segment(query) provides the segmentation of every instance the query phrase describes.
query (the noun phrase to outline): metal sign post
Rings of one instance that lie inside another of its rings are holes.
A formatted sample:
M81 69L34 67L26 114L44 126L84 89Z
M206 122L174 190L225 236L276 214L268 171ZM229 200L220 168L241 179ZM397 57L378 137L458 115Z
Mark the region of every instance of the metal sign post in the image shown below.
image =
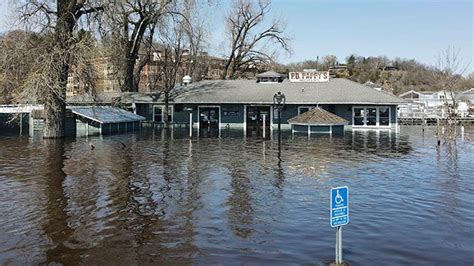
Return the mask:
M335 264L340 265L343 263L342 258L342 226L349 223L349 187L345 186L340 187L332 188L330 192L330 223L331 227L336 228L336 236L335 259Z
M340 226L339 225L336 229L336 242L335 255L335 259L336 265L341 265L342 261L342 227Z

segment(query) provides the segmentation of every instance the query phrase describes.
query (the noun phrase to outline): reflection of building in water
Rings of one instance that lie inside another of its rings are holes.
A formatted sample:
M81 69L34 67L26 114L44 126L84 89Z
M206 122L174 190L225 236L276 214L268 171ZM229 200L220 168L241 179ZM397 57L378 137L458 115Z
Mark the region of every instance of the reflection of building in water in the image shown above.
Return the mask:
M254 210L252 205L251 186L251 182L247 173L247 166L244 161L239 160L231 165L229 170L231 179L230 184L232 190L227 203L229 206L229 222L234 233L236 235L243 238L247 238L252 234L253 230L251 226L254 218ZM244 226L248 224L248 227Z
M397 141L398 136L394 132L382 130L372 130L368 131L353 131L350 133L351 137L351 148L359 152L371 152L369 153L388 155L392 154L405 153L400 140Z
M337 137L330 137L327 135L314 135L311 139L301 136L296 135L291 142L285 144L290 146L282 152L282 158L289 171L293 171L301 173L305 175L311 175L320 178L324 176L328 168L332 164L342 160L342 158L332 156L333 154L337 154L343 138Z
M288 146L283 153L283 159L289 170L299 172L308 175L312 175L320 177L324 177L333 164L343 164L342 167L350 167L359 165L365 163L357 158L367 154L384 157L398 157L408 154L412 148L406 137L397 134L389 130L354 130L346 133L344 136L331 137L326 135L316 135L310 138L300 136L296 136L291 140L284 144Z

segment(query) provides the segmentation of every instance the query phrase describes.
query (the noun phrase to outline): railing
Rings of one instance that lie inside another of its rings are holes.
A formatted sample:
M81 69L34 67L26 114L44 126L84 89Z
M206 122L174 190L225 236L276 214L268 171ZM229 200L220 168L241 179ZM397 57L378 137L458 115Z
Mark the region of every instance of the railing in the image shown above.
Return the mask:
M413 103L408 103L400 105L398 112L398 117L402 119L406 118L407 119L443 119L447 117L448 113L447 107L441 104L437 105L427 105L426 103L416 102L411 102Z

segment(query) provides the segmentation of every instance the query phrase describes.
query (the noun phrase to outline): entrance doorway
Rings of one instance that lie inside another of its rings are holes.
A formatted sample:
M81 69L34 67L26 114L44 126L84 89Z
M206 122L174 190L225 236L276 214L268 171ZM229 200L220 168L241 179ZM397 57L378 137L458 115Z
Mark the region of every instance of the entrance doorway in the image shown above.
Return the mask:
M270 106L246 106L246 125L247 135L250 136L256 135L257 136L263 136L263 120L265 116L265 131L266 137L270 137L270 133L271 111Z
M202 128L219 128L220 116L220 112L219 107L200 107L198 108L199 112L199 127Z
M198 106L199 120L199 125L198 136L203 137L216 137L220 136L220 130L219 126L220 122L220 106Z

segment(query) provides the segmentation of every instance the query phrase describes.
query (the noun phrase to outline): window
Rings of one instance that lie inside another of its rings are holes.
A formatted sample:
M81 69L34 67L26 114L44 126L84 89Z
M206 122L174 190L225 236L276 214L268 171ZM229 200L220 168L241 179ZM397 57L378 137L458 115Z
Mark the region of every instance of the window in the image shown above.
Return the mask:
M353 107L353 125L356 126L379 127L386 127L390 126L390 107L382 107Z
M377 124L377 108L366 108L367 113L366 114L366 125L369 126L376 126Z
M161 107L154 107L154 117L153 121L157 121L161 122L162 120L162 111Z
M356 125L360 126L364 125L365 121L364 122L365 112L365 108L354 108L353 114L354 120L354 125Z
M260 77L259 79L258 77L258 82L261 83L277 83L279 82L279 78L275 77Z
M390 122L390 112L388 107L380 107L379 110L379 125L382 126L389 126Z
M163 122L163 110L164 106L154 106L154 112L153 117L155 122ZM168 122L172 122L173 120L173 106L168 106Z
M299 106L298 109L298 115L302 114L314 108L313 106Z

